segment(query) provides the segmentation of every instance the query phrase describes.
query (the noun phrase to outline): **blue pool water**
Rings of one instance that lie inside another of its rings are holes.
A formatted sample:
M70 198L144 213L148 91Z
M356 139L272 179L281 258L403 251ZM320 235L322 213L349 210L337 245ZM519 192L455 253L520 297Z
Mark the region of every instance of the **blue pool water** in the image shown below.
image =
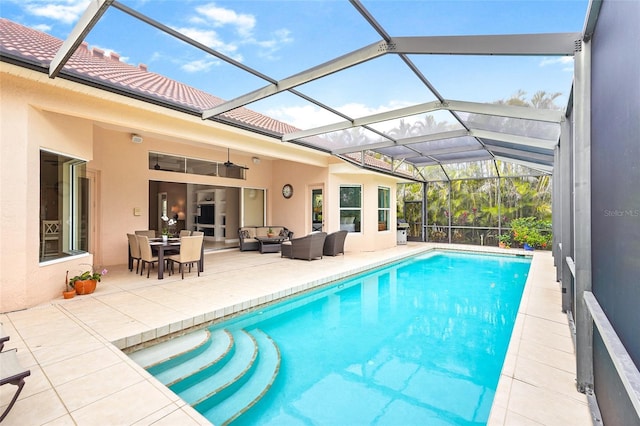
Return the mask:
M432 252L345 280L329 287L211 327L211 332L242 330L268 336L279 351L280 363L272 385L255 405L235 420L233 424L260 425L481 425L487 421L530 264L530 258L443 252ZM195 407L216 424L222 422L216 414L209 415L210 404Z

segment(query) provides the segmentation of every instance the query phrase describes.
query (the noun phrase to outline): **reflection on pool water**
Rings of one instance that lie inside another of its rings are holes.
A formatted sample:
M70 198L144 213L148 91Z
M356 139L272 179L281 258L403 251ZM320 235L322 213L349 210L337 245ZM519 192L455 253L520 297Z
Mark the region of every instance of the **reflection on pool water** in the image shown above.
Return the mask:
M263 425L478 425L487 421L529 268L531 258L444 252L432 252L353 277L322 289L211 327L197 335L178 339L193 339L195 348L163 362L137 361L215 424L232 421L236 424ZM183 348L176 342L168 342L161 360L171 356L171 345ZM144 351L131 355L134 360L144 359Z

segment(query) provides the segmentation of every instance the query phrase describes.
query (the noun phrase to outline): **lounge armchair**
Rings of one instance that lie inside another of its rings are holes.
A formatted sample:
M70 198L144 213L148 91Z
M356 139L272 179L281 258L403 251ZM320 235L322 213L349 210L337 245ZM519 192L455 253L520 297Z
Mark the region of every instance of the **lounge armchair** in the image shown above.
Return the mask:
M7 384L10 384L18 386L18 388L10 402L0 417L0 422L2 422L12 408L23 388L25 383L24 378L30 375L30 370L21 368L16 355L17 352L15 348L4 352L0 352L0 386Z
M325 240L323 248L323 254L329 256L335 256L341 253L344 255L344 245L348 230L340 230L335 232L328 234Z
M281 257L288 257L292 259L299 259L310 260L323 257L323 249L325 240L327 236L327 232L315 232L300 238L292 239L281 244Z

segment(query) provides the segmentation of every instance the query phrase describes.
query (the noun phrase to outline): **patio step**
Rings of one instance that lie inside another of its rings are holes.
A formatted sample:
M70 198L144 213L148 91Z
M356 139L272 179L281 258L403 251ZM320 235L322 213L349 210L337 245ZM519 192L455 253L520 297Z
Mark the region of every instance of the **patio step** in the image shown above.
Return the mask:
M280 354L277 346L270 337L260 330L256 329L250 330L238 329L233 331L225 330L203 330L167 341L131 354L131 358L144 367L161 382L204 415L214 424L226 424L237 418L258 402L261 397L269 390L279 371L280 365Z
M202 347L210 342L210 334L208 330L204 329L160 343L150 347L139 350L130 354L129 357L139 365L146 369L149 369L155 366L169 361L182 355L191 356L193 351L197 351L198 348Z
M253 336L242 330L232 332L234 344L231 356L222 366L213 365L188 376L170 386L171 390L177 394L186 402L194 406L216 394L223 395L232 392L232 389L244 380L246 375L254 368L258 352L257 343Z
M281 360L279 350L277 346L270 337L260 330L256 329L250 332L254 337L259 349L255 368L241 380L228 387L227 391L215 394L199 402L194 407L205 416L208 420L217 425L226 425L240 416L260 400L260 399L270 388L278 374Z
M204 370L220 369L228 361L232 358L233 354L234 343L232 335L227 330L216 330L211 334L207 343L198 348L191 353L181 355L161 364L149 368L148 371L164 384L169 387L178 382L187 378L192 375Z

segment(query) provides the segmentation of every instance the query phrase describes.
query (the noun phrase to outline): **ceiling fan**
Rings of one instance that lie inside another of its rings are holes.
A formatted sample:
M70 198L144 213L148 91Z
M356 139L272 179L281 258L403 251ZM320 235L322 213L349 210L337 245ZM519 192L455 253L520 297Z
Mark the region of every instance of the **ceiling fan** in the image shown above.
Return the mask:
M159 156L160 155L156 154L156 161L154 167L155 170L164 171L172 171L174 170L163 168L159 163Z
M226 162L224 164L225 167L234 167L246 170L248 170L248 167L243 166L234 164L230 160L230 150L228 147L228 158Z

